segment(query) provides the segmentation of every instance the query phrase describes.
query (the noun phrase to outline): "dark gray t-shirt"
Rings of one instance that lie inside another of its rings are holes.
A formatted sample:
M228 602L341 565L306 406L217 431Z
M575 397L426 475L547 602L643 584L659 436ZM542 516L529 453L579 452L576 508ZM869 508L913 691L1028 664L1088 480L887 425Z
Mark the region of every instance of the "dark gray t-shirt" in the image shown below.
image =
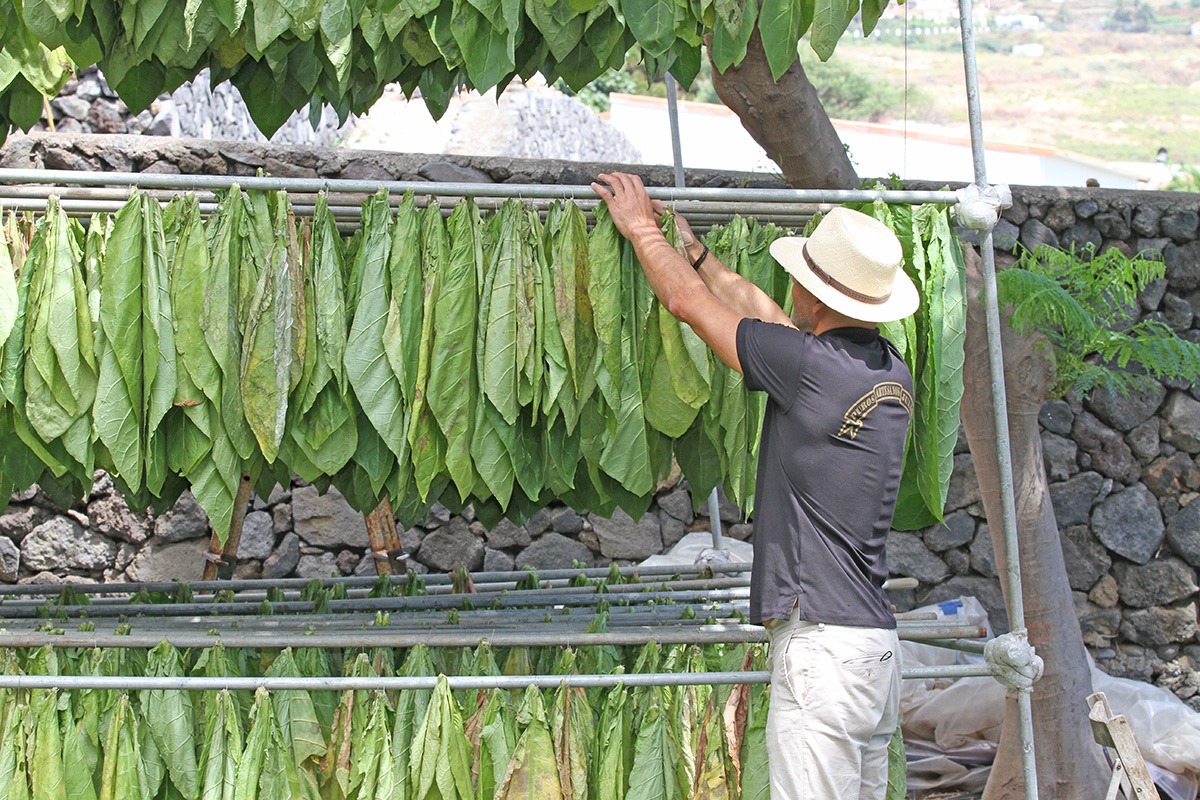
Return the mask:
M768 393L761 440L754 511L754 550L750 610L751 623L788 618L795 605L804 621L894 629L896 622L881 587L887 575L884 549L900 482L907 431L913 406L911 373L893 346L874 329L841 328L815 336L784 325L746 318L737 329L737 350L748 388Z

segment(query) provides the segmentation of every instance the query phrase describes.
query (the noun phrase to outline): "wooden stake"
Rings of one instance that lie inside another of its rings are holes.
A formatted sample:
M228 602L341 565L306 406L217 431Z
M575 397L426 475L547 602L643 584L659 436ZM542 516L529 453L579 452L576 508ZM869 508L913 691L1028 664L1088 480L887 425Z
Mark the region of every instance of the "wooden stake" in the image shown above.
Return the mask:
M243 474L234 501L229 534L223 546L215 530L211 537L202 580L209 581L216 580L223 577L232 578L232 571L236 563L236 558L252 491L252 483L249 474Z
M392 506L386 497L380 503L365 519L370 545L370 549L374 557L378 575L391 575L395 573L397 562L403 555L402 548Z

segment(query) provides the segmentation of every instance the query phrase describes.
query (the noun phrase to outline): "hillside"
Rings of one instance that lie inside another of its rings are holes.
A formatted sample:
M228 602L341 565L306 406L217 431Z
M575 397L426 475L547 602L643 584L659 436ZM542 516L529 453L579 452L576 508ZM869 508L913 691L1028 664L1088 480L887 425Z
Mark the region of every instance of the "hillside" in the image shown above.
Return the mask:
M1152 161L1159 147L1167 147L1171 162L1200 163L1200 40L1187 35L1191 20L1200 20L1200 3L1193 7L1187 0L1150 7L1154 21L1147 33L1105 30L1106 21L1117 7L1113 1L1069 5L1054 2L990 3L991 14L1038 14L1045 27L1039 30L981 28L976 34L985 134L990 139L1056 146L1106 160ZM911 2L908 41L877 34L866 40L847 36L840 44L834 57L894 86L909 88L908 120L911 125L940 124L967 131L965 84L958 34L921 35L926 23L916 13L930 13L931 3ZM892 6L881 24L903 25L905 8ZM1041 45L1045 50L1041 56L1013 55L1013 45ZM903 104L891 116L897 120L905 117Z

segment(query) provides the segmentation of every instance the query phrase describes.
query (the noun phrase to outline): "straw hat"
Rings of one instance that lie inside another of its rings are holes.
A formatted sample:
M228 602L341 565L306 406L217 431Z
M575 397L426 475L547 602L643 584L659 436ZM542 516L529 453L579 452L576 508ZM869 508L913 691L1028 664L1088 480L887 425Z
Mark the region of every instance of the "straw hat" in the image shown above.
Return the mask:
M869 322L883 322L903 319L918 309L919 297L916 287L902 268L903 254L900 242L888 227L874 218L853 210L839 207L830 211L818 225L810 237L785 237L775 240L770 247L771 254L791 276L825 305L854 319Z

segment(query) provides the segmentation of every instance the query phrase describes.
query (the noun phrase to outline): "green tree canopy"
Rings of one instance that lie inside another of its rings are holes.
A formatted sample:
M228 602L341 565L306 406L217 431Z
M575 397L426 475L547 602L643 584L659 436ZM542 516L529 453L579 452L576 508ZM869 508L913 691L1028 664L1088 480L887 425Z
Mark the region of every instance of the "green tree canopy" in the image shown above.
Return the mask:
M343 117L368 110L389 83L399 83L408 97L419 93L436 117L443 113L453 92L463 87L484 91L539 72L578 90L610 68L620 67L634 49L653 73L669 72L688 86L701 67L701 43L710 34L713 62L721 71L741 62L756 26L776 79L796 60L799 39L808 32L813 50L827 60L852 19L861 11L864 31L872 31L888 0L837 0L563 0L10 0L0 10L0 141L12 127L27 129L39 120L44 97L55 95L75 67L97 64L128 107L136 113L209 67L214 83L229 81L238 87L258 127L269 136L296 110L329 104Z

